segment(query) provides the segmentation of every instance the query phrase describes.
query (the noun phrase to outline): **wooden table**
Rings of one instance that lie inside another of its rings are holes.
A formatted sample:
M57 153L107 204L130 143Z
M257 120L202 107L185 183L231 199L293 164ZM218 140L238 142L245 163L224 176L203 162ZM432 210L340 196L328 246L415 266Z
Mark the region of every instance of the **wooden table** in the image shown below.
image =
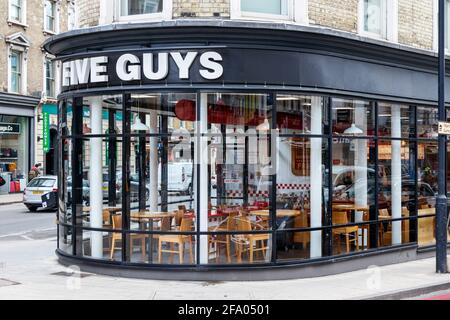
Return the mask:
M130 219L141 220L156 219L160 219L168 217L173 217L175 216L175 212L157 212L143 211L140 211L136 212L132 212L130 216L132 218Z
M332 207L333 210L337 210L352 211L358 211L369 212L370 208L366 206L365 207L361 206L357 206L353 204L333 204Z
M132 212L130 215L131 220L136 220L139 224L139 230L145 230L145 224L148 223L149 225L149 231L153 231L153 223L155 219L161 219L169 217L171 218L176 216L175 212L159 212L141 211L136 212ZM148 236L148 241L149 263L152 263L153 259L153 236Z
M102 210L106 210L110 212L110 213L114 213L122 211L122 208L120 207L102 207ZM91 211L91 207L89 206L87 207L83 207L82 210L84 212L89 212Z
M299 210L279 209L277 210L276 211L276 216L279 217L293 217L297 216L301 214L301 211ZM250 215L255 215L263 217L270 217L270 210L254 210L249 212Z
M102 212L106 210L109 211L110 215L109 216L109 224L112 225L112 215L122 211L122 208L120 207L102 207ZM89 206L85 207L83 207L82 210L83 213L90 213L91 211L91 207ZM83 214L83 217L86 218L86 222L89 222L90 214Z

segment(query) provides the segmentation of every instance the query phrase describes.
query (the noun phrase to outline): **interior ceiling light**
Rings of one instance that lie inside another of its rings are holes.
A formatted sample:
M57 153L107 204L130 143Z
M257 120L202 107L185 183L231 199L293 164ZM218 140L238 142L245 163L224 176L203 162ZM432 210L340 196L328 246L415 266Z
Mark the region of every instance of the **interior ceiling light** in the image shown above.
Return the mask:
M134 131L149 131L150 129L149 127L141 122L141 120L138 115L136 115L135 120L132 126L131 125L131 130Z
M353 123L351 126L352 127L347 128L344 132L344 134L354 135L363 134L363 132L360 128L356 127L357 126Z

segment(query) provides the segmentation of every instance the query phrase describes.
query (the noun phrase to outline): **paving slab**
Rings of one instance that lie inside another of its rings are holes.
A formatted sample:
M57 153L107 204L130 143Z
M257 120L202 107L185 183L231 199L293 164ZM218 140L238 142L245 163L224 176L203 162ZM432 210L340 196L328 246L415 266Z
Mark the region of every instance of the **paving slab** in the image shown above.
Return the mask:
M13 239L0 242L0 279L5 279L18 284L2 286L0 281L0 299L105 299L109 300L126 299L200 299L213 300L242 299L248 300L275 299L310 299L327 300L388 298L400 292L431 286L450 284L450 274L441 275L434 273L435 263L433 258L386 266L318 278L276 281L229 282L177 281L148 280L113 277L95 274L77 273L76 266L68 268L59 264L55 255L55 237L45 239Z

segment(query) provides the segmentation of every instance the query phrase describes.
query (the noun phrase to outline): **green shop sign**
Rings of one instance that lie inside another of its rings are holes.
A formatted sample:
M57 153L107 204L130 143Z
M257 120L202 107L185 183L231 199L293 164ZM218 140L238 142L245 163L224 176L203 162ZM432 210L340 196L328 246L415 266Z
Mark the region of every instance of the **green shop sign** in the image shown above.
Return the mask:
M44 111L43 114L43 149L44 153L48 153L50 148L50 127L49 129L50 123L50 117L49 113Z

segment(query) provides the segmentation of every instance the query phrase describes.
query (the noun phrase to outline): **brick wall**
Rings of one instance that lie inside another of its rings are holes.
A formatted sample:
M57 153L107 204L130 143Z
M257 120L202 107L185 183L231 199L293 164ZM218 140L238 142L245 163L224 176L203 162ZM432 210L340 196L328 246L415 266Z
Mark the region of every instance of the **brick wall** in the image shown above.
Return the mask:
M192 16L192 12L196 17L221 17L230 18L230 0L173 0L173 18L183 17L187 17Z
M398 20L398 39L399 43L430 50L433 48L433 0L398 0L398 9L399 13Z
M100 7L100 0L77 0L77 4L79 12L79 27L82 28L88 27L95 26L99 24ZM114 0L108 0L112 6Z
M338 29L344 31L357 33L357 28L358 0L309 0L308 5L310 24Z

